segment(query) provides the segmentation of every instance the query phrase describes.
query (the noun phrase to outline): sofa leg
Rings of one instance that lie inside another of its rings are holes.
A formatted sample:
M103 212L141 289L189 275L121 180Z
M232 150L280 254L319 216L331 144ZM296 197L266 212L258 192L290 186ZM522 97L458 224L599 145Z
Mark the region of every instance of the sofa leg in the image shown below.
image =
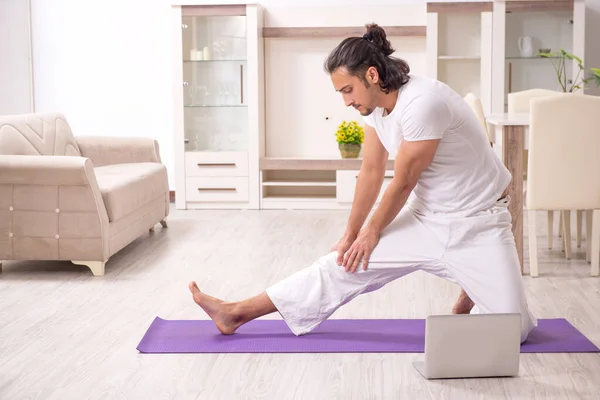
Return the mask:
M0 274L2 271L2 260L0 260Z
M155 231L154 225L153 227L149 228L149 231L150 233L154 233Z
M166 219L164 219L160 221L161 226L164 228L168 227Z
M89 267L92 272L94 276L103 276L105 273L105 262L101 261L71 261L73 264L82 265Z

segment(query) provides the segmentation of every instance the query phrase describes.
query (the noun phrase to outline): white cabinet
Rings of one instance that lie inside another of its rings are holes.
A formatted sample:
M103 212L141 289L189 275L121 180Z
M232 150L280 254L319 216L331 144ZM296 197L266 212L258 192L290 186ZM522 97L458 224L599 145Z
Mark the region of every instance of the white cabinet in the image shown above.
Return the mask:
M535 88L563 91L558 81L552 62L557 65L558 60L539 57L539 50L557 52L563 49L581 58L588 74L589 70L585 58L585 0L527 1L506 0L494 2L493 21L493 46L492 113L507 113L507 94ZM579 70L576 62L566 62L567 86L570 86L569 80L574 80Z
M249 176L248 159L249 156L247 152L194 152L192 151L185 154L185 169L187 177L208 176L220 177L225 176L230 176L245 177Z
M473 93L480 98L485 114L489 113L491 109L492 47L492 18L493 2L452 2L450 3L427 3L427 61L428 75L447 84L463 97L468 93Z
M263 80L262 8L257 5L186 5L173 7L173 28L175 44L173 88L175 100L174 104L176 164L176 205L178 209L220 209L224 208L257 209L259 196L258 160L263 127Z

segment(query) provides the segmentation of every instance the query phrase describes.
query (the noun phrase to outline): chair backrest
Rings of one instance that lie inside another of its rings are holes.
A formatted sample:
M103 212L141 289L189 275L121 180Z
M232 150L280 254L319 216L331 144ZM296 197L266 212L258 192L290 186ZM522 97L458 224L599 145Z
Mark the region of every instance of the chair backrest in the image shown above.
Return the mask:
M59 113L35 113L27 114L0 116L0 155L36 155L81 156L80 149L65 117Z
M488 140L491 143L490 137L487 124L484 113L482 104L480 99L475 94L471 93L467 93L464 99L473 111L477 117L480 123L483 127Z
M530 109L530 103L531 99L543 97L554 96L562 94L563 92L554 91L545 89L536 88L517 92L510 93L507 95L508 105L508 113L512 114L517 113L529 113Z
M566 93L559 96L531 99L529 137L529 152L527 190L527 208L534 210L600 209L600 179L598 175L600 168L600 97Z

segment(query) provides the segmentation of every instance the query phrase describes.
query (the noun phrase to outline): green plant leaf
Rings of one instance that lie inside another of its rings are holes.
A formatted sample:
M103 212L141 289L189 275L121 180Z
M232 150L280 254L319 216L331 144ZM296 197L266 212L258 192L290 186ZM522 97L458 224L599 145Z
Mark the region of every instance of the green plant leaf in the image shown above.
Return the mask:
M567 52L563 50L560 51L564 54L565 58L572 59L570 60L575 60L579 63L581 64L582 62L582 60L578 57L571 53Z

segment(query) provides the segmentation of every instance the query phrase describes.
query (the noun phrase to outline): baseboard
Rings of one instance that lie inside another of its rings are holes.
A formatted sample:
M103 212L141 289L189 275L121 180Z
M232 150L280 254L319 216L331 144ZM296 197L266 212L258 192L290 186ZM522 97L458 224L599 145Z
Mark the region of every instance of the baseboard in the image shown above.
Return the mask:
M169 192L170 198L170 202L173 203L175 202L175 192L174 190L170 190Z

